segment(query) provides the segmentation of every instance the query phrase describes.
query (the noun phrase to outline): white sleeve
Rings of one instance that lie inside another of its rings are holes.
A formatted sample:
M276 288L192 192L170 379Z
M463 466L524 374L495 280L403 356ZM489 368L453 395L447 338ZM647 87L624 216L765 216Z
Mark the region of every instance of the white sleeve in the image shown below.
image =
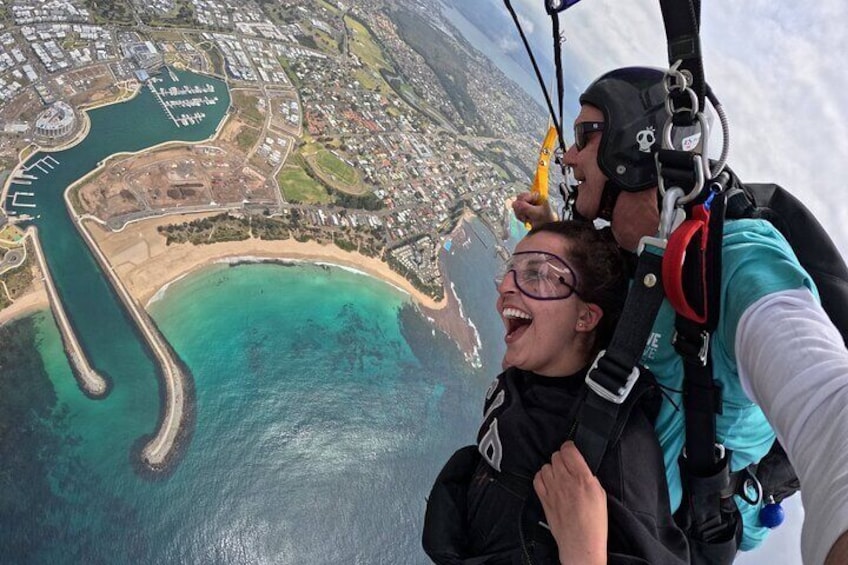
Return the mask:
M848 352L841 336L808 289L797 289L768 295L751 305L742 315L736 333L735 350L741 383L748 397L761 407L774 429L800 479L802 501L805 511L801 548L804 564L823 564L832 546L843 532L848 531Z

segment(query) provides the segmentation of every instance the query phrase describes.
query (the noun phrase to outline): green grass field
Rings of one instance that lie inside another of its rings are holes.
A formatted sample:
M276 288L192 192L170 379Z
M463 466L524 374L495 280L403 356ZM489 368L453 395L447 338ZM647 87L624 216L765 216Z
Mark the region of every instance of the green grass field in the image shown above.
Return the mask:
M277 180L284 197L287 201L308 204L326 204L332 202L332 197L328 194L323 186L308 175L304 169L299 166L293 165L285 165L277 176Z
M258 109L257 105L259 100L259 96L243 91L232 91L232 102L234 107L245 121L250 123L260 128L264 122L264 117Z
M392 68L384 57L381 49L373 40L367 29L361 23L350 17L345 17L345 23L351 31L349 48L361 61L366 66L376 70L378 68Z
M354 76L363 88L370 91L377 91L380 86L384 84L384 82L379 76L375 77L373 73L368 69L358 69L354 72Z
M312 36L320 50L323 52L333 54L338 54L339 50L338 45L334 38L317 28L313 30Z
M247 152L255 145L258 140L260 132L257 128L245 127L239 133L236 137L236 143L241 150Z
M15 242L21 241L23 233L16 227L11 225L7 225L0 229L0 240Z
M338 15L340 13L339 9L334 6L331 4L323 0L319 0L318 3L320 5L329 11L334 15Z
M331 176L337 181L347 185L355 185L358 181L358 175L355 169L327 150L322 150L317 153L315 157L315 163L320 168L323 173Z
M159 30L151 33L151 38L159 42L179 42L184 40L185 38L182 33L178 31L164 30Z

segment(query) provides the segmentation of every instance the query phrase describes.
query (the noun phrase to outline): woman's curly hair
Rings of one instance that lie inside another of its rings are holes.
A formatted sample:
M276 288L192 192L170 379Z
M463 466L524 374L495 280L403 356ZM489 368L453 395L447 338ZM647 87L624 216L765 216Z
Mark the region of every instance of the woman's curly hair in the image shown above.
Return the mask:
M603 315L597 327L597 335L594 346L596 351L605 348L611 339L615 327L621 315L628 289L629 279L625 260L609 229L597 230L591 222L571 220L546 223L533 228L527 236L544 231L560 235L566 240L564 257L575 271L577 282L577 293L583 301L598 305L603 311Z

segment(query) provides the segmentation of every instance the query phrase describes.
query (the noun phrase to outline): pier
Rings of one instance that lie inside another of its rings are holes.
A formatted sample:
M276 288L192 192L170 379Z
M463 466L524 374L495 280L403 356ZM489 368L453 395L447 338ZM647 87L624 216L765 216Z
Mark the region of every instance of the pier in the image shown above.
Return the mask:
M156 90L152 82L148 82L148 87L151 92L154 96L160 105L167 114L172 121L180 128L180 125L170 110L170 109L165 103L165 102Z
M215 106L218 102L218 96L206 96L206 94L214 94L215 86L209 83L202 86L191 86L185 85L181 87L172 86L168 88L156 88L152 79L147 82L148 88L171 121L178 127L185 127L202 122L206 116L204 112L176 115L172 112L172 108L196 108L202 106ZM175 98L173 97L192 95L190 98Z
M187 378L180 363L153 321L129 293L110 263L83 224L83 220L76 215L66 192L65 197L67 207L75 225L101 267L136 326L154 355L158 366L164 387L165 395L163 415L160 419L159 427L153 439L141 451L142 461L153 470L161 470L166 467L170 456L177 443L185 414L186 390L185 386Z
M12 196L12 206L17 207L36 208L36 204L32 203L18 202L18 196L30 197L34 197L34 193L30 192L22 192L18 191L20 192L15 192Z
M45 259L43 253L37 230L34 226L27 229L27 235L32 239L38 263L43 275L48 294L51 310L58 326L73 373L83 391L89 396L95 398L103 397L107 391L107 384L104 378L92 368L81 346L71 325L57 291Z

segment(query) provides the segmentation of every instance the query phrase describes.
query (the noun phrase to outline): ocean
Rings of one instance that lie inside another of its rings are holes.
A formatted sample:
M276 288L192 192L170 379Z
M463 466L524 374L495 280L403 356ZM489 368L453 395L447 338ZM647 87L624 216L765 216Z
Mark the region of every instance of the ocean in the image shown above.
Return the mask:
M81 393L71 375L52 316L44 312L3 329L0 408L0 477L0 563L428 563L420 545L425 499L440 468L454 450L474 441L486 387L499 369L503 330L494 308L496 294L490 278L497 263L492 236L476 219L442 258L464 310L480 331L483 368L472 369L453 342L434 328L402 292L378 280L340 268L303 263L290 266L271 264L215 265L175 283L149 308L153 318L195 377L195 425L174 472L154 481L135 472L133 451L143 436L153 432L159 408L155 378L114 379L112 393L104 400L90 400Z
M113 106L92 112L92 132L85 142L56 156L57 164L34 155L43 189L36 191L39 227L50 267L86 351L113 387L105 400L90 400L79 389L70 370L53 317L45 311L0 329L0 563L227 563L367 564L428 563L419 545L426 497L438 471L453 451L475 440L485 390L500 368L504 331L494 308L496 294L492 279L498 261L492 234L476 219L443 255L443 264L464 312L480 334L480 368L470 365L452 341L438 331L404 294L388 284L349 270L305 263L289 266L270 264L215 265L172 284L149 311L194 378L193 424L174 468L155 478L138 472L137 450L154 431L159 417L161 391L150 354L134 333L65 214L60 189L87 172L112 149L126 145L114 135L133 140L132 151L174 135L161 125L143 130L151 135L127 135L131 115L157 115L144 95L123 107ZM98 132L117 112L126 128L107 128L113 137L101 138Z

